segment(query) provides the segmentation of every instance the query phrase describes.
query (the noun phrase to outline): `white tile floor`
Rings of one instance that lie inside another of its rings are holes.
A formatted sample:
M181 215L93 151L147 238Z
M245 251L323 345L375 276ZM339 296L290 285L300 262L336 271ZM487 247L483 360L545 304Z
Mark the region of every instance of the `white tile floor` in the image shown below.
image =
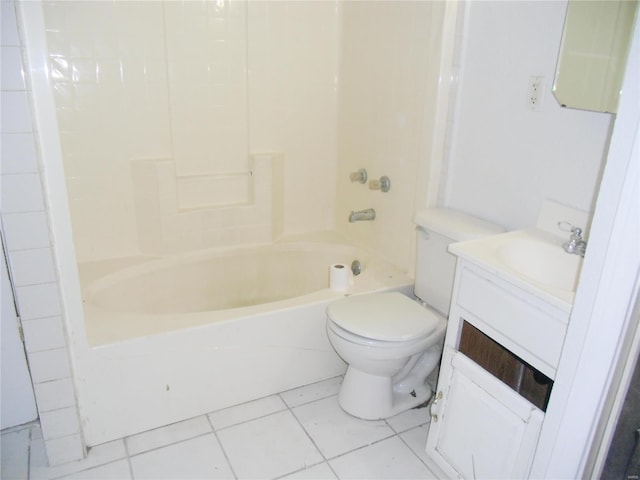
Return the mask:
M436 475L427 467L424 451L429 418L427 408L408 411L384 421L358 420L344 413L337 404L337 394L342 377L338 377L236 406L94 447L83 461L47 468L43 442L38 422L3 431L0 447L2 455L1 476L2 480L19 479L110 479L254 479L437 479Z

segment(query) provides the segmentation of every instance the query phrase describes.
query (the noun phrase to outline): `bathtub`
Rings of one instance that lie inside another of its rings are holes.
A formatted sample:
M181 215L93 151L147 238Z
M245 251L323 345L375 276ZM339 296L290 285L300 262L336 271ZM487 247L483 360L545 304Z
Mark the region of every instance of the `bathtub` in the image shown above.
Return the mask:
M334 263L350 264L356 258L362 263L362 270L347 295L396 289L410 295L413 281L397 268L356 247L334 241L305 241L278 242L268 246L217 249L149 260L104 274L105 265L82 266L81 271L86 282L83 288L86 333L89 345L78 365L79 404L85 439L90 446L342 374L346 367L330 346L325 331L325 309L329 302L345 295L328 289L329 266Z

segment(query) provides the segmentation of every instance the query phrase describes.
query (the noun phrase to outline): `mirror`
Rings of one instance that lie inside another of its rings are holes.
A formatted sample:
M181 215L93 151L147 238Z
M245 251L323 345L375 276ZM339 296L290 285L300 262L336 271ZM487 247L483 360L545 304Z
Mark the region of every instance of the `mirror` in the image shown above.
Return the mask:
M595 1L569 0L566 15L560 52L553 89L554 96L562 106L580 109L611 113L616 113L621 86L636 13L638 4L638 0L599 0Z

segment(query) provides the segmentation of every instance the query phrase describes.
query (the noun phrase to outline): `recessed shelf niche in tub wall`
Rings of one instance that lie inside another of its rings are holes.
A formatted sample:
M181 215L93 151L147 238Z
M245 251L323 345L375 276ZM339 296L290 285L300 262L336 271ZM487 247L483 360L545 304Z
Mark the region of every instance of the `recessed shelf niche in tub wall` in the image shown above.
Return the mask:
M148 254L163 254L230 245L264 243L270 242L282 232L283 154L256 154L249 157L249 171L231 174L187 176L176 176L175 161L170 158L151 158L135 159L131 162L138 241L141 252Z

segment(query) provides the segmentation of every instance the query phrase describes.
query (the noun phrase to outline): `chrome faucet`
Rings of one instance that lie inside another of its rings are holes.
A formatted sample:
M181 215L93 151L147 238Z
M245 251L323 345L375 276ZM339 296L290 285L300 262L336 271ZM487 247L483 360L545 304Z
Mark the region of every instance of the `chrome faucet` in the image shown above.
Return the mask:
M375 210L372 208L359 211L351 211L349 218L349 222L352 223L358 221L371 221L375 219L376 215Z
M560 229L566 231L562 226L567 225L570 230L571 234L569 240L562 245L564 250L568 253L572 254L576 254L584 257L586 249L587 242L583 239L582 234L582 229L569 224L566 222L559 222L558 225Z

